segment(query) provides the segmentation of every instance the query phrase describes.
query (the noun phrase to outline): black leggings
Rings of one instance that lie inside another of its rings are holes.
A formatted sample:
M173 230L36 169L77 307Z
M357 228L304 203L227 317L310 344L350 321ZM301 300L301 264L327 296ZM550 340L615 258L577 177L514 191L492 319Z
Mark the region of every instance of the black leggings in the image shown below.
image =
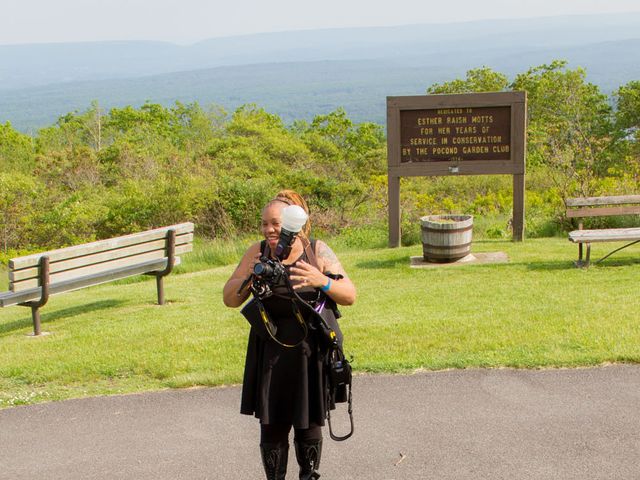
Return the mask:
M288 443L288 438L292 425L282 424L261 424L261 444L267 444ZM294 429L294 439L305 443L317 441L322 439L322 431L321 426L311 423L308 429Z

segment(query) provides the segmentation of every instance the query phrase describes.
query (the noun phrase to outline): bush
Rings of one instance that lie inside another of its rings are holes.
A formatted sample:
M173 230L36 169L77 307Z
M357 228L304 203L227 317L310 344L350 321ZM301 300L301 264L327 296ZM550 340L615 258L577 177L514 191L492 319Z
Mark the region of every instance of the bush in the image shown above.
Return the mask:
M13 130L9 124L0 125L0 228L3 251L52 247L109 237L190 220L196 223L198 235L217 239L257 233L262 206L281 188L297 189L309 202L315 232L324 235L344 234L346 246L387 244L387 202L386 145L383 127L370 123L353 124L343 109L317 116L311 122L299 121L288 127L280 118L255 105L244 105L229 116L219 108L202 109L197 103L170 107L149 103L138 108L127 106L104 112L95 101L85 112L66 114L32 139ZM469 71L466 79L432 86L431 92L475 91L488 88L525 88L529 93L528 169L525 204L526 235L530 237L555 235L573 226L565 217L564 197L588 193L599 195L640 193L640 132L636 109L638 86L634 81L618 91L618 109L616 113L595 86L586 83L583 69L569 70L562 61L528 70L510 84L504 76L485 67ZM402 237L404 245L421 243L420 218L425 215L448 213L473 214L476 238L511 238L512 177L507 175L403 178L401 191ZM603 219L590 220L589 225L606 226L634 224L635 219Z

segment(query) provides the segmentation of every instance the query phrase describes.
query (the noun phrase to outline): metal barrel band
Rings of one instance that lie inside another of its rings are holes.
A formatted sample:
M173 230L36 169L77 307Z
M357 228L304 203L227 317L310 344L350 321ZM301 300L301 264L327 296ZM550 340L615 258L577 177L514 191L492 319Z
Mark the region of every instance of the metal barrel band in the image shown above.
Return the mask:
M436 245L428 243L423 243L423 248L428 248L432 249L445 250L453 248L466 248L472 245L472 241L467 243L462 244L446 245Z
M421 227L422 231L427 231L435 233L459 233L463 232L470 231L472 230L472 226L465 227L461 228L451 229L440 229L429 227L423 226Z

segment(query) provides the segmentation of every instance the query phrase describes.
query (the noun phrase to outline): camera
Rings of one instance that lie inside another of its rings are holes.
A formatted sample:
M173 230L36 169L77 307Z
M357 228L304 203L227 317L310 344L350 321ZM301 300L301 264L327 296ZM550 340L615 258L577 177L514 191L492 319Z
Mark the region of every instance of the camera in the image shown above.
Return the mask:
M253 273L252 289L259 298L265 298L272 295L274 287L286 285L287 273L285 267L280 261L270 259L265 257L261 257L259 263L254 264Z
M272 260L262 256L259 263L254 264L253 272L254 276L272 285L279 285L284 283L284 280L287 274L284 265L278 261Z
M349 401L348 388L349 390L352 380L352 368L350 363L344 356L341 349L339 347L333 349L330 354L329 363L329 375L330 385L335 393L334 401L337 403L341 403Z

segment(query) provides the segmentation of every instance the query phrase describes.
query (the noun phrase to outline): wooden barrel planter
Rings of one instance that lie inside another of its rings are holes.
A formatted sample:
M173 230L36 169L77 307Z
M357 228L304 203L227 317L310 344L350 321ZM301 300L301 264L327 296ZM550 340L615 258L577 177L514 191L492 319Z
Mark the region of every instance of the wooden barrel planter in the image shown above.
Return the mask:
M422 238L424 259L429 262L447 263L458 260L470 254L471 250L473 219L472 215L432 215L423 217L421 219Z

